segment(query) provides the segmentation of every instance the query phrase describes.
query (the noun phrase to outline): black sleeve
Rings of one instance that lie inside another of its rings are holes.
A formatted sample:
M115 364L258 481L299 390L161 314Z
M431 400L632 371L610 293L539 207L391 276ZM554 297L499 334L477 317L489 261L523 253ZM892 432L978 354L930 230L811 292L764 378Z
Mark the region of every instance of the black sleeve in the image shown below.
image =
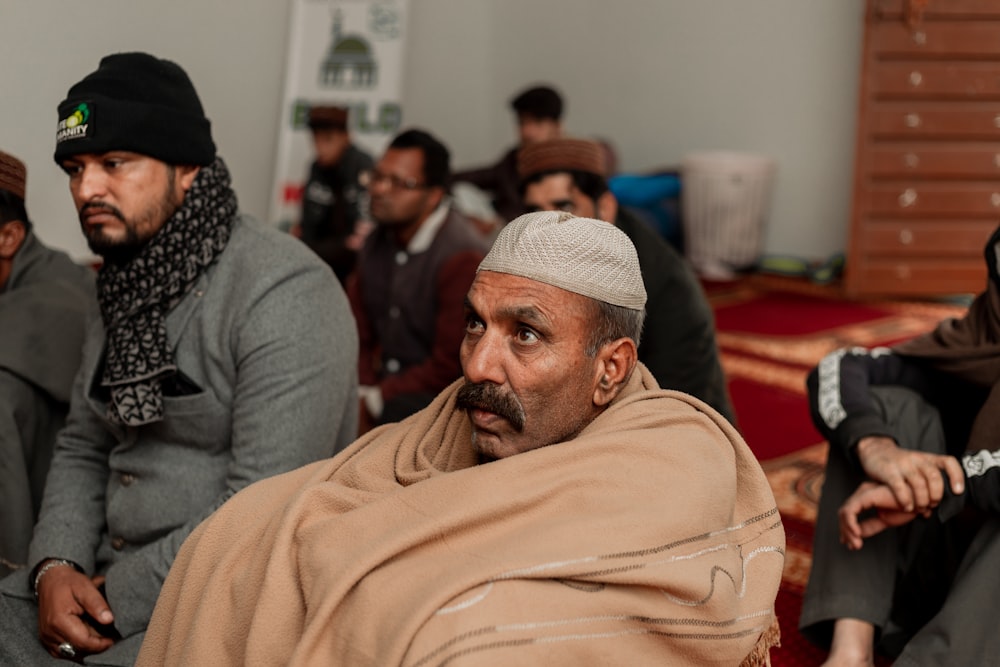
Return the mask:
M807 377L807 387L812 419L818 430L834 446L839 447L853 459L853 449L861 438L874 435L883 435L898 440L897 436L878 411L871 395L871 387L892 385L908 387L927 398L935 387L932 378L925 368L911 359L896 354L887 348L843 348L826 355Z
M968 504L991 513L1000 513L1000 450L990 451L982 450L963 456L961 462L965 477L966 489L964 494L953 494L946 480L946 493L937 510L938 516L943 522L956 515Z

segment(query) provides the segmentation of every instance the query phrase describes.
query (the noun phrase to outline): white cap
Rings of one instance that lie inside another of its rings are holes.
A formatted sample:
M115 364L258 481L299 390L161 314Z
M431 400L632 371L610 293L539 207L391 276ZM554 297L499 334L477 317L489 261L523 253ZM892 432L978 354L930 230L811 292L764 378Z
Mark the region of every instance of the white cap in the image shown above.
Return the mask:
M523 215L510 222L500 232L490 251L478 267L478 271L490 271L520 276L614 305L641 311L647 299L636 251L630 239L614 225L600 220L576 217L567 212L549 211Z

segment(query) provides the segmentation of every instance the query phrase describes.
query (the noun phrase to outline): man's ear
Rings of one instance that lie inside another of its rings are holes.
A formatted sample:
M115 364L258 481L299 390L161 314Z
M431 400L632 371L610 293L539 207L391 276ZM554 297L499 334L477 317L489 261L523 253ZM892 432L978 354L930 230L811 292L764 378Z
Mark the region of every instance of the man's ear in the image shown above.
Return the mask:
M602 407L607 406L615 399L631 375L637 363L637 349L634 341L629 338L621 338L614 341L607 343L599 350L597 370L599 374L597 380L593 398L595 405Z
M610 191L606 191L597 199L597 218L606 222L614 224L617 214L618 203L616 198Z
M14 220L0 225L0 259L12 259L20 248L26 236L27 231L23 222L19 220Z
M176 167L176 181L179 185L185 195L191 187L201 167L194 165L180 165Z

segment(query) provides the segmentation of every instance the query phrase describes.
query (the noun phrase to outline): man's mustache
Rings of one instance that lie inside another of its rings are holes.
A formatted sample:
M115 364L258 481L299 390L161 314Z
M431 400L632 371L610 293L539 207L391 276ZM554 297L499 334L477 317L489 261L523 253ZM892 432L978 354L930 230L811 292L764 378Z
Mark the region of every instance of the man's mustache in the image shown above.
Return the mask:
M90 214L96 212L105 212L110 214L124 222L125 218L119 209L113 205L102 202L91 202L86 204L80 209L79 216L81 223L85 222L86 217Z
M472 383L466 382L458 391L456 397L456 405L464 410L478 409L494 413L508 421L518 432L523 430L525 422L525 415L523 409L515 397L511 394L502 390L498 385L490 383Z

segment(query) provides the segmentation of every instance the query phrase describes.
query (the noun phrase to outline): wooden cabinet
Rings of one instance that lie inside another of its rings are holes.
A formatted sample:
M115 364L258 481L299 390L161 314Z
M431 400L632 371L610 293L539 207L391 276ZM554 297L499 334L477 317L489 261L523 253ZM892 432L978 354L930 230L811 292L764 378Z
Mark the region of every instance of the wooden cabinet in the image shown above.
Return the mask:
M861 76L852 215L845 288L851 296L895 295L918 296L980 292L987 282L982 247L1000 221L1000 0L868 0Z

